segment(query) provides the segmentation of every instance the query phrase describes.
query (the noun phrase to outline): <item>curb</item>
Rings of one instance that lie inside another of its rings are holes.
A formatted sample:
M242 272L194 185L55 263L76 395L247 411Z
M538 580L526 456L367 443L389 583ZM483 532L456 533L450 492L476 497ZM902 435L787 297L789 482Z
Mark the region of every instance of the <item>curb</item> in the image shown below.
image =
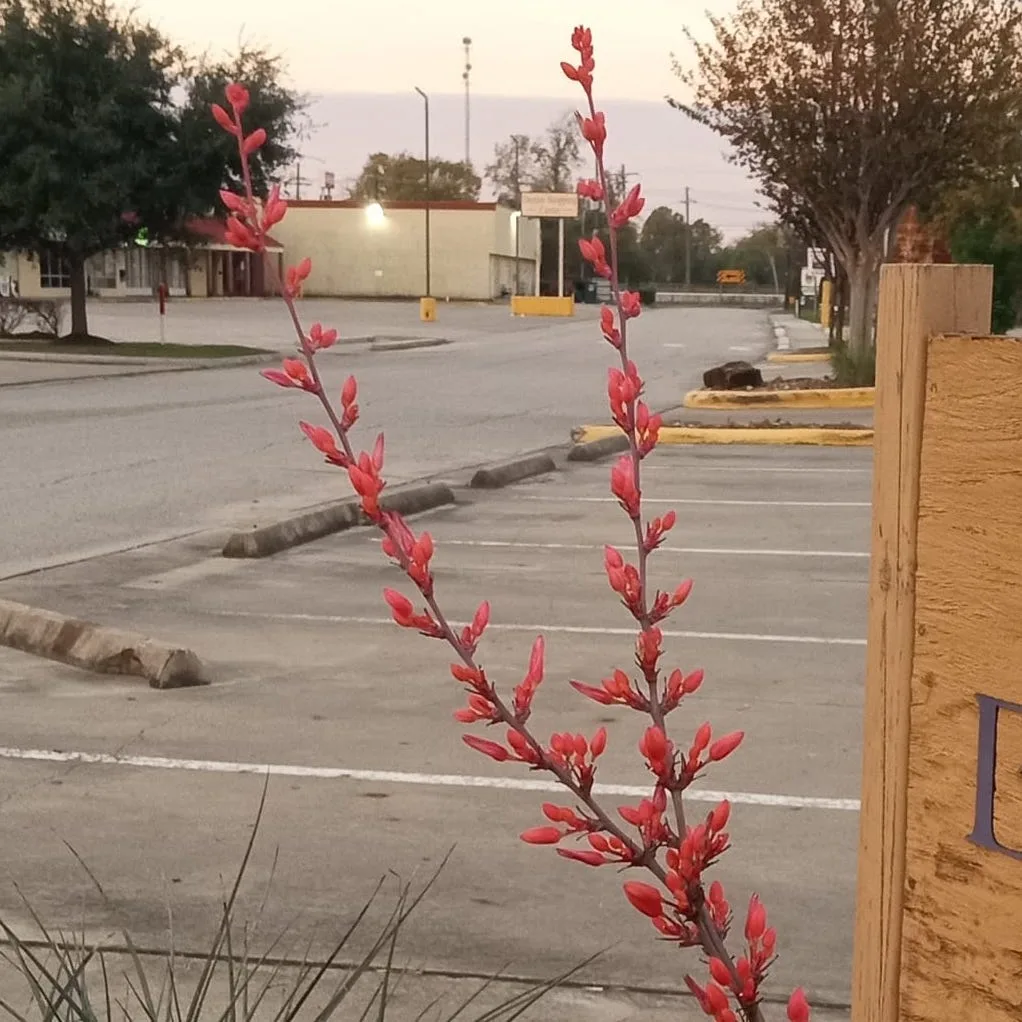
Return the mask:
M167 645L140 634L113 629L10 601L0 600L0 644L8 647L98 673L133 675L147 679L150 687L161 690L209 684L210 678L205 666L195 653L182 647Z
M366 523L357 498L246 532L234 533L229 537L222 550L222 556L230 558L262 558ZM407 515L419 513L456 502L453 492L446 484L432 483L397 491L380 500L381 507Z
M205 358L142 356L122 356L35 352L21 352L5 350L0 352L0 361L67 364L125 366L176 369L176 368L215 365L239 366L257 363L280 357L280 353L275 351L257 352L247 355L237 355L218 358Z
M872 447L874 432L872 428L780 427L679 427L663 426L659 433L659 443L667 445L755 445L843 447ZM580 448L593 447L615 438L613 432L621 433L617 426L584 426L579 429ZM588 457L579 457L572 460L596 460Z
M738 410L751 407L789 407L815 409L840 408L872 408L875 401L875 388L871 387L855 388L810 388L782 391L736 391L702 390L692 391L686 394L683 401L684 407L692 409L705 408L724 410Z
M167 373L177 373L273 364L280 361L280 354L271 354L264 356L248 356L236 359L232 358L203 360L199 363L187 360L173 360L184 361L183 365L161 365L138 366L135 370L126 372L99 373L86 376L61 376L19 381L0 382L0 388L25 387L57 383L68 383L77 384L90 381L104 381L118 379L128 379ZM103 363L109 365L124 365L124 359L114 363ZM18 359L10 361L36 361L34 360Z
M574 445L570 449L567 455L568 462L594 462L629 449L628 437L617 427L581 427L573 432ZM589 439L584 439L591 430L604 431Z
M821 352L776 351L767 354L767 361L773 363L791 364L796 363L825 363L830 361L830 354Z
M550 455L532 455L477 470L471 479L470 487L474 489L497 489L536 476L556 471L556 465Z
M375 341L375 339L369 344L368 351L373 352L384 352L414 350L448 345L452 342L446 338L413 338L408 340Z

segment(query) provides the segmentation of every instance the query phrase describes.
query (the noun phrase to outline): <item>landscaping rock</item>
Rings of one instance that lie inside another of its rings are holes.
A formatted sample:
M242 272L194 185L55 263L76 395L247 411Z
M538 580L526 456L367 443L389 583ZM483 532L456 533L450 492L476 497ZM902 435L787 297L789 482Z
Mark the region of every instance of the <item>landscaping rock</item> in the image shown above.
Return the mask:
M759 387L763 385L763 379L760 370L745 361L733 361L707 370L702 377L705 388L713 390L738 390L753 387Z

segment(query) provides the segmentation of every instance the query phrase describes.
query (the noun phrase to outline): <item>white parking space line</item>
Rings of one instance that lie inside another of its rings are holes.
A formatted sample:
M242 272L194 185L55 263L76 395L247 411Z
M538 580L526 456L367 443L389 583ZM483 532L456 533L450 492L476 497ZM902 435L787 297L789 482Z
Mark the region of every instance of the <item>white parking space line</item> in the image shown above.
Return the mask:
M400 785L492 789L510 791L564 792L563 787L554 781L496 777L405 772L224 761L217 761L0 747L0 759L61 764L95 765L128 768L170 770L218 774L248 774L331 780L345 780ZM697 802L716 803L725 799L733 803L777 808L858 811L860 807L859 799L817 797L688 789L686 799ZM594 794L630 797L649 797L651 787L595 784Z
M776 549L677 547L665 545L658 548L658 552L685 555L696 555L757 557L869 559L869 552L846 551L808 551ZM458 540L445 539L435 541L440 548L451 546L459 547L505 549L583 551L603 551L605 547L601 544L537 543L491 540ZM378 545L383 541L374 536L369 541Z
M680 459L674 464L655 464L643 463L642 472L669 471L676 474L682 471L711 472L749 474L753 473L768 474L839 474L872 475L872 468L838 467L774 466L751 466L739 463L728 465L706 465L697 460L693 460L682 463Z
M662 629L663 636L669 638L829 646L866 646L866 640L857 638L763 634L689 631ZM297 613L279 613L226 610L204 610L205 615L230 618L334 624L352 624L372 626L394 626L393 618ZM635 636L635 628L527 624L490 622L487 630L552 634ZM451 622L453 627L463 628L468 622Z
M832 508L868 508L872 506L870 502L834 501L788 501L746 500L676 498L644 498L643 503L661 505L737 506L742 507ZM516 494L514 499L538 502L565 503L617 503L616 497L593 497Z

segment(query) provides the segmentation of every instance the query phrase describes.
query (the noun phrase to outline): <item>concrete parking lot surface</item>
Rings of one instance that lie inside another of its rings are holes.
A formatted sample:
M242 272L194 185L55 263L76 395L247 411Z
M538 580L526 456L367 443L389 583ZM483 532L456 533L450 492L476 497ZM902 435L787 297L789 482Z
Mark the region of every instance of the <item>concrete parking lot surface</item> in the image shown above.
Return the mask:
M160 693L126 679L101 679L0 649L0 812L0 858L46 920L71 925L85 916L90 933L125 924L145 947L163 943L169 900L178 947L201 949L210 936L221 881L239 862L268 768L269 798L242 914L257 911L277 851L280 857L259 932L272 935L293 921L296 942L321 953L382 873L423 874L454 846L451 862L404 935L403 953L433 975L406 981L410 998L506 967L518 977L547 977L604 948L607 954L583 979L606 990L564 990L534 1018L700 1018L682 992L684 970L702 971L696 956L654 941L655 932L625 904L615 872L590 870L518 841L517 833L540 823L547 779L481 757L464 747L450 713L462 703L445 647L393 626L379 591L402 582L369 532L357 530L261 562L224 561L206 534L2 583L0 595L182 642L214 662L218 680L211 688ZM749 894L760 892L780 933L780 959L767 986L781 999L799 982L824 1006L823 1022L847 1017L857 834L871 459L869 450L672 449L651 457L645 490L653 513L676 507L679 523L652 565L654 585L695 578L693 597L666 625L666 665L706 669L705 685L671 720L680 745L707 719L719 732L746 729L743 748L705 777L692 797L692 812L706 811L722 791L733 799L733 847L719 868L741 921ZM641 718L580 699L567 684L571 678L593 683L631 662L633 633L602 572L602 543L628 543L627 521L607 493L608 464L578 467L494 494L461 494L461 503L418 519L436 537L439 598L455 620L466 620L483 597L493 601L492 625L481 651L489 673L506 690L521 680L536 631L546 634L549 660L533 718L540 731L609 729L611 740L596 780L624 789L607 797L611 806L631 802L650 785L636 750ZM104 905L63 845L68 842L106 887L112 906ZM0 906L9 919L30 925L10 886L0 888Z

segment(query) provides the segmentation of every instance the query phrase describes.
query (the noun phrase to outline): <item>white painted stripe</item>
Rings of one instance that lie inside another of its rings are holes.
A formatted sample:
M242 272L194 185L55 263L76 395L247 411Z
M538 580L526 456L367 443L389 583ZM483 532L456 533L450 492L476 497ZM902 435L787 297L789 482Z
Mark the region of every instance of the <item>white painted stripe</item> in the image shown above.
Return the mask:
M196 760L159 757L0 747L0 759L65 764L95 765L225 774L247 774L334 780L346 780L389 784L547 792L563 792L564 788L555 781L514 778L421 773L242 762ZM688 789L685 797L691 801L714 803L726 799L735 804L755 805L779 808L802 808L843 811L859 811L859 799L850 799ZM649 797L650 787L595 784L593 793L629 797Z
M646 504L667 505L731 506L748 507L828 508L870 508L872 502L791 501L705 499L665 498L644 498L642 502ZM543 502L617 503L617 497L556 496L550 495L515 494L514 499Z
M662 346L666 348L679 349L683 349L687 346L685 342L665 342Z
M664 545L658 548L658 552L693 555L805 558L837 558L868 559L871 555L867 552L843 551L805 551L780 549L679 547ZM534 543L491 540L461 540L443 539L435 541L440 549L447 546L505 549L584 551L604 551L604 544ZM369 541L379 545L383 540L372 536Z
M867 640L855 638L689 631L662 629L663 636L669 638L812 645L865 646ZM393 618L295 613L277 613L228 610L203 610L206 615L233 618L335 624L353 624L377 626L393 626ZM487 631L498 631L558 634L636 636L636 628L500 623L490 622ZM463 628L467 622L450 622L454 628Z
M702 464L699 458L695 456L681 463L680 453L668 453L664 450L663 456L669 458L678 457L678 464L661 464L644 462L642 471L670 471L674 473L684 472L737 472L743 474L759 473L767 474L872 474L872 468L783 466L750 466L739 462L729 465L710 465Z

